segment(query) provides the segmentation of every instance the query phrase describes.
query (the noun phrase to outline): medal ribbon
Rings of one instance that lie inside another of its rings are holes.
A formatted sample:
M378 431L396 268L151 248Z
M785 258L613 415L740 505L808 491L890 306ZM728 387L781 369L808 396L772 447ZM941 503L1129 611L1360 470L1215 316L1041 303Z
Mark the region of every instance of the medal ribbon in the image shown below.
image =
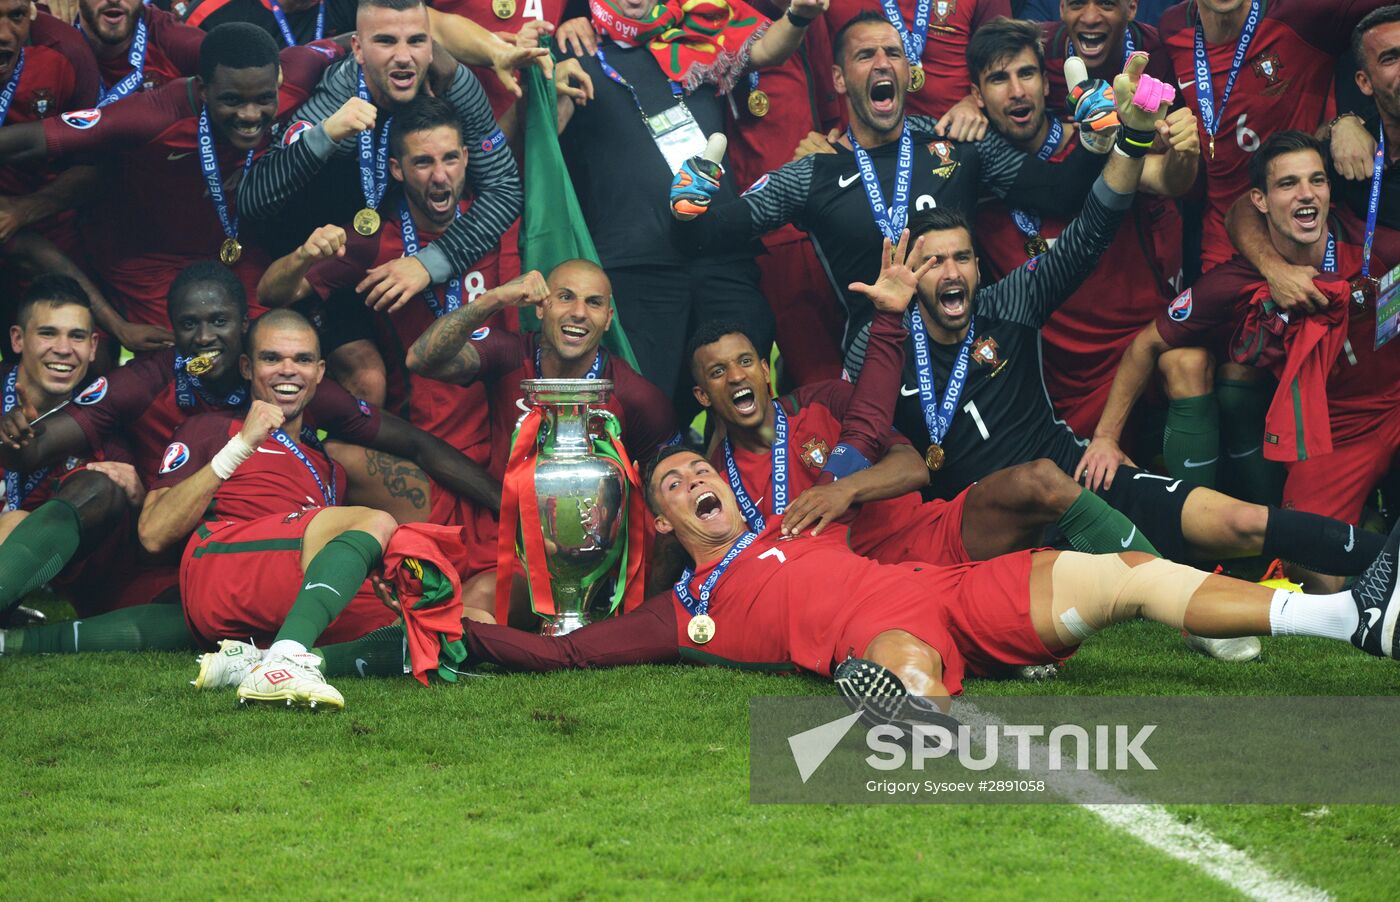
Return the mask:
M299 460L312 476L327 506L336 506L337 502L335 484L335 462L327 457L330 462L330 479L329 484L323 481L316 469L307 456L297 444L285 431L279 428L272 432L271 436ZM303 428L301 439L313 448L319 445L311 430Z
M1260 0L1251 0L1250 10L1237 44L1218 110L1215 105L1213 80L1202 27L1198 20L1194 34L1194 58L1197 93L1202 126L1209 138L1213 140L1224 117L1224 112L1240 69L1260 20Z
M583 378L591 380L595 380L601 377L604 365L604 355L600 348L596 354L595 359L589 370ZM542 368L542 347L537 341L534 356L534 366L536 378L544 378Z
M22 487L20 481L21 473L14 469L7 469L5 473L5 491L9 510L19 510L24 499L28 497L49 473L49 468L45 467L26 474ZM3 396L3 413L9 413L18 403L17 380L19 368L17 364L5 377Z
M852 146L862 182L877 225L881 231L892 243L897 244L908 219L908 198L910 190L913 159L913 143L908 127L902 128L898 153L893 203L886 207L877 175L867 152L859 145L848 125L847 136Z
M920 402L926 426L932 443L941 444L950 427L956 412L957 404L968 376L970 351L975 331L975 321L970 320L967 334L960 348L941 402L935 403L933 378L929 340L917 303L911 307L911 331L914 348L914 356L919 388Z
M188 410L194 407L197 395L208 406L215 408L239 408L247 401L248 393L246 385L242 385L222 399L211 396L199 378L188 373L185 368L191 357L176 355L174 368L177 404L182 410Z
M1335 237L1329 228L1324 255L1322 271L1332 273L1337 272L1337 253Z
M140 88L144 79L144 64L148 48L147 21L144 12L138 19L128 57L128 63L133 70L110 89L101 88L97 106L102 108L127 96Z
M928 32L929 16L933 0L916 0L913 25L912 29L905 21L896 0L880 0L886 18L899 34L909 65L915 67L922 66L922 59Z
M202 110L198 122L198 142L199 160L209 193L210 198L214 205L226 238L236 239L238 235L238 217L231 213L225 197L223 179L220 173L206 105ZM255 150L249 149L243 167L244 177L253 160Z
M1379 136L1373 164L1373 171L1370 184L1367 215L1363 247L1363 259L1361 273L1362 278L1369 278L1369 270L1376 227L1381 186L1386 161L1384 121L1379 122ZM1329 240L1331 235L1329 230Z
M436 318L460 309L463 289L462 278L453 277L446 283L444 300L440 302L435 288L430 285L421 293ZM406 198L401 202L400 217L405 257L413 257L420 250L416 231ZM454 220L461 218L460 204L455 212Z
M1125 26L1124 35L1124 50L1123 61L1124 67L1135 50L1135 43L1132 35L1131 26ZM1079 56L1072 42L1072 38L1066 38L1066 56Z
M25 54L22 46L10 80L0 94L0 125L3 125L16 93L24 66Z
M298 46L285 14L277 0L269 0L272 13L276 20L287 47L293 47ZM318 5L318 13L314 40L321 40L324 36L325 29L326 1L322 0Z
M739 538L713 570L703 583L700 589L698 603L690 591L689 584L694 575L694 567L687 567L674 585L673 590L677 598L686 609L694 616L707 614L712 590L719 579L738 555L752 544L758 537L758 533L749 531Z
M1045 140L1036 153L1037 158L1043 161L1048 161L1054 154L1058 147L1063 135L1063 128L1060 121L1050 116L1050 126ZM1014 222L1018 229L1028 238L1034 237L1039 234L1042 222L1041 218L1038 214L1028 211L1013 208L1010 212Z
M362 193L366 206L371 209L376 209L388 186L388 136L392 115L378 127L361 131L358 135L359 170ZM358 76L357 95L367 102L372 102L361 69ZM376 134L380 137L376 143Z
M785 512L787 500L787 457L788 453L787 434L787 417L779 401L775 399L772 403L775 411L775 434L771 454L772 480L772 507L775 516L780 516ZM723 445L727 478L746 522L752 531L761 532L766 526L766 521L761 511L746 491L734 457L731 440L727 436Z

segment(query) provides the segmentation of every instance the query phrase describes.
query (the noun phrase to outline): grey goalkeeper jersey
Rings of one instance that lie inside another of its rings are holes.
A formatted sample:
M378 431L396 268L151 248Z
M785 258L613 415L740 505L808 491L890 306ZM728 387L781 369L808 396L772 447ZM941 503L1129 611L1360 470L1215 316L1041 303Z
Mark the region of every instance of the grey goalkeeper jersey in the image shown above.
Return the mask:
M293 198L314 210L313 224L342 223L365 204L359 179L358 144L355 135L335 145L320 124L356 94L361 68L352 56L331 66L310 98L290 118L282 138L251 166L239 189L238 211L251 220L270 220L298 213L288 207ZM461 115L468 154L467 183L473 200L470 209L430 245L417 254L436 284L466 272L495 246L523 208L523 195L518 170L481 85L467 67L459 65L446 97ZM397 220L397 210L379 209L386 224ZM376 140L390 117L382 111L376 126Z

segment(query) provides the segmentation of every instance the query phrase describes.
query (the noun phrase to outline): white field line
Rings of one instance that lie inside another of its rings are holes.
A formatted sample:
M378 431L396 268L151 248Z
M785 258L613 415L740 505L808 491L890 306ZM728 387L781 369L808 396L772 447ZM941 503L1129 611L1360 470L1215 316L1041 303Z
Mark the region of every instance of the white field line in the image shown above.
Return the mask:
M1240 850L1226 844L1205 829L1181 822L1160 805L1143 803L1089 771L1048 770L1048 746L1044 742L1030 742L1030 769L1023 775L1045 780L1048 788L1101 819L1110 826L1171 857L1196 868L1247 897L1265 902L1309 902L1332 899L1329 893L1274 874ZM989 725L1004 725L999 719L984 712L963 698L954 701L954 715L975 732ZM1017 741L1000 733L998 760L1016 760ZM1103 805L1105 799L1122 800Z

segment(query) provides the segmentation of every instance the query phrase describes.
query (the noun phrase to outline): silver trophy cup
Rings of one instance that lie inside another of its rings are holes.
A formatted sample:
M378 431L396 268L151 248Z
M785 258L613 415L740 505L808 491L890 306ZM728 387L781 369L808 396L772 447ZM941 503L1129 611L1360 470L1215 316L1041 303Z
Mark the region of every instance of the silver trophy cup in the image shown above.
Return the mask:
M555 610L553 615L541 611L543 635L562 636L591 622L589 606L603 578L618 559L624 526L625 476L617 461L595 455L590 427L593 418L612 415L601 408L613 390L610 380L568 379L522 380L527 403L540 409L545 417L539 433L534 483ZM533 529L533 524L522 522L521 529ZM541 564L531 560L531 568Z

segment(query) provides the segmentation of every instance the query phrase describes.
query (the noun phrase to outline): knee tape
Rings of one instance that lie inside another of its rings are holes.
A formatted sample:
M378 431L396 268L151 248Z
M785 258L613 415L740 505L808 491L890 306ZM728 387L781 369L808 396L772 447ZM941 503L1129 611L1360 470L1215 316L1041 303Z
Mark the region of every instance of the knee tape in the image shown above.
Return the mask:
M1053 626L1059 639L1066 644L1077 644L1108 625L1141 616L1180 630L1190 598L1209 574L1157 558L1133 567L1117 555L1093 555L1076 552L1063 552L1052 567L1052 612Z

